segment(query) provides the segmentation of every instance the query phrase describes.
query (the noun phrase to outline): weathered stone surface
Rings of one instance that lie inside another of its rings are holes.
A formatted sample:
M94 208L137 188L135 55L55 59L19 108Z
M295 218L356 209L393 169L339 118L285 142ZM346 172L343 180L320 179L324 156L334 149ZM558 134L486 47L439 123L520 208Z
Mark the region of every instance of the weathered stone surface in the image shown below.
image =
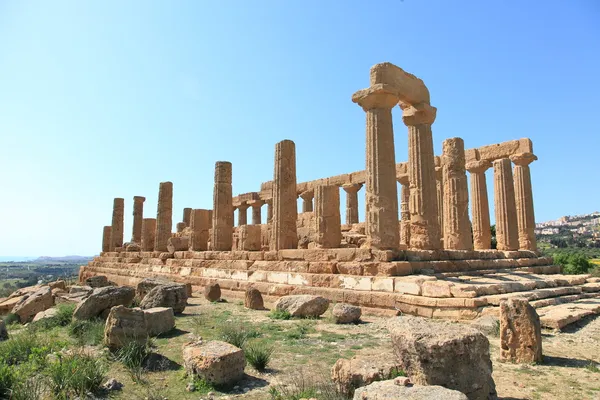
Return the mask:
M540 319L536 311L529 303L527 299L517 297L501 301L500 306L500 333L501 357L503 360L521 363L529 363L540 362L543 360L542 349L542 343Z
M46 310L38 312L33 319L32 322L36 322L42 320L42 319L51 318L57 315L59 309L55 308L50 308Z
M332 313L335 322L339 324L354 323L359 322L362 312L360 307L347 304L343 303L339 303L334 306Z
M186 371L190 374L196 375L214 385L227 385L232 384L240 380L244 375L245 362L244 351L228 343L219 341L212 341L204 343L201 342L185 344L183 348L183 360Z
M88 286L92 288L98 288L105 287L110 285L106 276L100 275L96 275L98 276L93 276L86 279L85 281L85 285Z
M298 247L297 226L297 200L296 177L296 162L295 145L293 141L289 140L284 140L276 144L275 151L275 162L273 184L273 215L271 235L269 246L271 250L294 249Z
M320 296L304 295L291 295L279 298L274 305L277 310L289 312L293 317L317 317L325 313L329 306L329 300Z
M172 254L173 254L177 251L184 251L188 250L189 246L189 238L187 237L172 237L168 239L167 244L167 251Z
M168 280L164 278L146 278L137 283L136 290L136 298L140 303L148 293L153 289L158 286L163 285L180 285L184 286L184 284L179 284ZM187 294L187 288L186 291Z
M491 167L491 163L486 160L473 161L465 165L470 174L472 222L474 249L491 249L491 240L490 219L487 186L485 171Z
M167 284L155 286L144 297L140 304L140 308L145 309L143 310L159 307L165 307L172 308L175 314L182 313L185 309L188 297L185 285L174 283L176 284Z
M129 306L132 302L135 295L135 291L133 288L125 286L121 287L115 287L109 286L95 289L94 290L91 295L82 301L76 308L73 315L73 318L83 320L98 317L106 310L119 305Z
M384 353L357 355L350 359L339 359L332 368L331 377L337 388L340 392L349 395L353 394L356 388L362 387L376 381L386 380L392 378L399 368L397 363L393 354Z
M142 221L142 231L141 250L146 252L153 251L154 249L156 229L156 219L152 218L144 218Z
M5 323L1 318L0 321L0 342L3 341L8 340L9 338Z
M257 251L261 250L261 225L243 225L236 228L235 250L248 251Z
M490 357L488 340L480 331L466 326L444 322L434 322L424 318L414 317L399 317L391 320L388 326L391 336L394 351L399 361L402 370L406 372L414 383L425 385L439 385L465 393L470 400L482 400L492 399L495 394L495 385L492 378L492 365Z
M213 283L215 284L210 284L205 286L204 289L204 295L205 299L212 302L215 301L219 301L221 298L221 291L220 287L218 283Z
M140 244L142 240L142 234L143 212L143 205L146 197L140 196L134 196L133 201L133 218L132 235L131 242L135 243Z
M92 293L94 289L93 288L89 286L84 286L74 285L69 287L69 294L83 294L87 296L88 295Z
M233 216L232 193L232 163L224 161L217 161L215 165L213 200L212 227L210 239L212 250L223 251L227 251L232 249L233 231Z
M172 182L161 182L159 185L159 191L156 224L156 229L154 247L154 251L158 251L163 252L167 251L168 240L171 236L172 230L172 209L173 187Z
M112 226L104 226L103 228L102 247L102 251L104 252L108 252L112 251L111 248L111 236Z
M165 307L157 307L144 310L144 314L147 332L149 336L156 336L171 331L175 326L175 321L173 309Z
M129 308L119 305L111 308L106 321L104 333L104 344L111 349L118 349L133 341L140 343L145 343L148 338L148 334L146 326L144 311L138 308Z
M346 193L346 224L349 225L355 224L359 222L358 197L358 191L362 188L363 184L359 183L352 184L345 184L341 187Z
M315 197L314 218L314 240L316 248L335 248L340 247L341 239L341 228L340 209L339 188L336 186L326 186L320 185L314 188Z
M506 158L493 161L494 171L495 214L496 224L496 229L497 249L506 251L517 250L519 246L515 199L515 194L510 160Z
M111 232L110 251L115 251L114 248L122 247L123 243L124 223L124 198L115 198L113 204L112 225Z
M245 299L244 304L246 308L257 310L261 310L264 309L264 304L262 296L259 290L251 287L252 288L247 289L245 293Z
M124 244L124 247L126 252L139 252L141 251L141 247L139 243L133 242L128 243Z
M515 164L514 169L514 177L515 199L516 210L518 230L519 249L534 251L538 250L534 231L535 227L535 222L533 198L529 163L538 159L533 153L521 153L510 156L511 161Z
M18 316L21 323L25 323L31 321L36 314L42 311L44 311L50 308L54 305L54 299L50 288L46 286L40 288L36 291L20 299L20 301L13 307L12 312Z
M190 227L192 232L191 233L189 245L189 250L194 251L204 251L208 250L208 246L209 232L211 224L211 211L206 209L195 209L191 211Z
M435 385L431 386L421 386L417 385L405 386L396 384L395 380L386 380L388 381L374 382L369 385L356 390L353 400L396 400L400 399L405 400L470 400L466 395L458 391Z
M63 280L59 280L52 282L48 283L48 287L50 287L50 289L54 289L56 288L61 289L66 291L66 282Z
M486 315L476 319L472 322L473 327L479 330L487 335L498 335L500 327L500 322L498 318L494 316L490 315Z

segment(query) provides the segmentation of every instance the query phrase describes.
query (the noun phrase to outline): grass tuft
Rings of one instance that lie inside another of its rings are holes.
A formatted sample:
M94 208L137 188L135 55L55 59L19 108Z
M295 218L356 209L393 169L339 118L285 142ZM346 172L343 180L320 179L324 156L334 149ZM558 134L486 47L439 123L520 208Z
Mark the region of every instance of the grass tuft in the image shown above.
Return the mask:
M151 341L146 341L142 343L135 341L129 341L126 345L115 351L114 355L116 360L122 363L127 368L130 373L132 378L135 382L139 382L143 381L143 376L146 371L145 364L146 361L151 352L152 345Z
M239 348L243 349L247 341L250 339L258 337L260 334L258 331L248 325L243 325L239 323L226 323L221 325L219 329L219 333L220 339L233 345Z
M104 333L105 322L99 319L95 319L91 320L76 320L71 322L68 327L68 334L75 339L77 344L81 346L86 345L97 345L102 344Z
M258 371L264 371L271 359L273 352L273 347L261 342L254 342L247 345L244 350L245 356L247 361Z
M56 327L61 327L69 325L71 323L73 314L76 307L76 304L59 304L57 307L57 313L52 317L42 319L38 321L32 323L28 325L28 328L32 330L41 330L43 331L52 329Z
M88 392L98 392L102 383L106 377L107 367L101 360L97 359L92 356L81 353L77 354L62 356L60 354L57 361L50 363L46 371L46 373L50 379L50 388L56 399L69 399L75 397L85 397Z
M268 315L271 319L282 320L288 320L292 318L291 314L287 311L280 310L276 309L272 309Z

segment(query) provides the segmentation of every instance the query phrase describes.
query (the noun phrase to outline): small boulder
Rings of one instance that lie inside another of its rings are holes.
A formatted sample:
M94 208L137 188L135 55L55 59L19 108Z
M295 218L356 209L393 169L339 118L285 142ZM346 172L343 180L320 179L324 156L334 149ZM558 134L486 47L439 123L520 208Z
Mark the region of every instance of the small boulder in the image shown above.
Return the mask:
M543 361L542 348L542 343L540 319L536 311L529 303L528 299L515 297L500 301L500 332L501 358L506 361L510 361L520 363L533 363Z
M292 317L318 317L324 313L325 313L329 306L329 300L319 296L307 295L292 295L279 298L275 304L275 308L280 311L288 311Z
M339 324L356 323L360 321L361 315L361 308L357 306L352 305L343 303L339 303L334 306L332 313L335 323Z
M58 313L58 309L53 307L48 309L44 311L40 311L40 312L36 314L32 321L32 322L36 322L42 320L42 319L51 318L57 315Z
M187 237L172 237L168 239L167 246L167 251L171 254L175 253L177 251L187 251L189 247L189 238Z
M205 299L212 302L219 301L221 298L221 291L220 287L218 283L214 283L212 284L206 285L204 288L204 295Z
M387 381L374 382L369 385L356 390L353 400L394 400L398 399L415 400L469 400L467 396L459 391L453 390L440 386L420 386L416 385L410 386L399 385L393 380L385 380Z
M128 308L119 304L118 306L112 307L106 321L104 333L104 344L112 350L120 348L131 342L137 342L141 344L145 344L149 336L146 328L145 315L144 311L138 308Z
M74 285L69 288L69 294L77 294L77 295L81 294L86 295L86 296L91 294L92 293L94 289L93 288L89 286L84 286Z
M102 388L108 391L117 391L122 389L124 385L113 378L110 379L102 385Z
M391 336L393 349L401 368L411 379L414 383L422 385L437 385L442 386L465 393L470 400L488 400L496 395L494 382L492 376L492 363L490 357L488 339L478 330L464 325L445 322L432 321L424 318L404 316L391 319L388 326Z
M249 309L260 310L264 309L264 304L262 296L259 290L255 288L250 288L246 290L245 295L244 306Z
M186 371L191 375L197 375L213 385L227 385L232 384L242 379L246 362L243 350L226 342L216 341L204 342L194 342L183 345L183 360Z
M66 291L66 282L63 280L56 280L58 281L51 282L47 285L53 290L54 289L60 289L64 291Z
M6 299L2 302L0 304L0 315L3 315L9 313L13 310L14 306L27 296L28 295L22 295L24 296L16 297L10 297Z
M84 320L99 317L105 310L110 309L115 306L122 305L127 306L131 305L135 295L135 289L126 286L120 287L107 286L105 287L94 289L91 295L83 300L76 308L73 315L74 319Z
M352 395L356 388L362 387L376 381L391 379L400 369L393 354L384 352L371 354L357 355L350 359L339 359L332 368L332 380L340 392L347 395Z
M160 307L172 308L174 313L178 314L184 311L187 304L187 292L185 286L180 284L168 284L157 286L150 290L140 303L140 308L145 309Z
M8 340L9 338L7 330L5 323L1 318L0 320L0 342L3 341Z
M106 276L99 275L97 276L93 276L86 279L85 282L86 285L92 288L98 288L105 287L110 285Z
M172 308L161 307L157 307L144 310L147 331L149 336L157 336L164 333L171 331L175 326L175 322L174 313Z
M128 252L139 252L141 251L141 247L140 244L133 242L129 242L125 247L125 251Z
M36 291L22 298L14 307L11 312L19 316L21 323L26 323L31 321L35 315L41 311L44 311L50 308L54 305L54 299L51 290L48 286L40 288Z
M176 283L163 278L146 278L137 283L136 289L136 298L140 303L144 298L151 290L157 286L163 285L176 284Z

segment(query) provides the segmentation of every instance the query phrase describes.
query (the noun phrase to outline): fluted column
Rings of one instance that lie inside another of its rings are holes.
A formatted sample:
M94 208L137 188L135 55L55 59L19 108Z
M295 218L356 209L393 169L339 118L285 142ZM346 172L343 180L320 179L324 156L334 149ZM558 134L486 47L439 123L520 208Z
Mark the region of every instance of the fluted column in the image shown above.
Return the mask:
M537 246L534 229L535 229L535 221L532 188L530 170L529 164L538 159L533 153L520 153L509 157L514 164L514 184L519 244L519 248L525 250L537 251Z
M102 248L102 252L110 252L111 250L111 234L112 226L105 226L103 227Z
M266 200L267 208L267 224L272 223L273 215L273 198Z
M468 209L469 198L465 164L464 141L460 138L450 138L443 141L443 158L442 162L443 168L444 198L444 208L443 212L444 218L444 248L456 250L469 250L473 249L473 244Z
M233 236L233 216L232 193L232 163L224 161L218 161L215 165L212 223L212 229L211 244L212 250L221 251L230 251L232 248Z
M143 209L143 205L146 197L138 196L134 196L133 201L134 199L133 208L133 221L132 236L131 241L140 245L141 241L142 231Z
M474 248L477 250L491 249L491 232L489 206L485 171L492 166L491 162L486 160L480 160L467 163L466 168L470 174L471 206L472 224Z
M441 248L440 228L438 217L438 206L432 133L431 126L436 116L436 108L423 103L415 106L402 104L403 114L403 122L408 126L409 148L408 166L410 183L410 202L411 222L410 247L418 249L437 249Z
M295 145L293 141L289 140L285 140L276 144L275 151L275 163L273 185L273 215L270 246L270 250L291 249L295 249L298 247L297 226L297 207L296 164Z
M161 182L159 186L159 191L157 211L155 240L154 247L154 251L166 252L168 241L171 236L172 230L172 208L173 186L172 182Z
M335 248L340 247L341 239L341 224L340 209L339 186L320 186L315 186L315 208L314 212L315 230L315 245L319 248Z
M437 195L438 215L438 221L440 228L441 240L443 245L444 233L444 194L443 171L443 166L435 166L436 188Z
M497 245L497 250L517 250L519 246L515 199L514 186L511 165L511 161L507 158L493 161L494 171L495 205L496 233Z
M249 208L249 204L242 202L238 207L238 226L248 225L247 224L247 209Z
M209 231L211 223L210 220L211 214L210 210L202 209L193 209L190 214L190 221L191 235L189 243L189 250L194 251L202 251L209 250L207 246L209 235Z
M248 203L252 208L252 224L255 225L260 225L262 222L262 218L261 211L262 205L266 203L262 200L253 200Z
M111 233L111 251L115 251L116 248L123 246L124 222L124 198L115 198L113 204L112 224Z
M191 222L191 218L192 208L184 208L183 211L183 217L182 221L185 225L185 227L189 227Z
M300 196L303 200L302 207L302 212L312 212L313 210L313 204L314 190L310 189L312 190L308 190L301 193Z
M396 249L399 245L398 214L398 197L396 179L395 154L392 115L392 108L398 103L399 99L396 94L386 89L385 85L377 85L368 89L362 90L353 95L353 101L359 104L366 113L366 184L365 199L366 211L365 216L366 246L378 249Z
M397 177L397 181L401 184L401 192L400 213L401 217L400 228L400 243L409 247L410 243L410 212L409 208L410 198L410 183L408 174L403 174Z
M355 184L346 184L342 186L343 189L346 193L346 224L349 225L355 224L359 222L358 199L358 191L364 186L360 183Z
M152 218L144 218L142 221L142 226L141 249L143 251L153 251L154 249L156 230L156 219Z

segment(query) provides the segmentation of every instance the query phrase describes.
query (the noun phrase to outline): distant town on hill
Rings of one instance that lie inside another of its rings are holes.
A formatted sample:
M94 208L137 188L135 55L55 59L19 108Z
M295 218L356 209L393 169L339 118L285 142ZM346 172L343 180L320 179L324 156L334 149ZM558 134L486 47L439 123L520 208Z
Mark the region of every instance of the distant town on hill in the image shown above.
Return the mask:
M535 231L538 241L542 243L547 243L553 247L562 248L574 247L583 248L587 247L600 248L600 212L597 211L589 214L570 216L564 216L559 219L545 222L537 223Z

